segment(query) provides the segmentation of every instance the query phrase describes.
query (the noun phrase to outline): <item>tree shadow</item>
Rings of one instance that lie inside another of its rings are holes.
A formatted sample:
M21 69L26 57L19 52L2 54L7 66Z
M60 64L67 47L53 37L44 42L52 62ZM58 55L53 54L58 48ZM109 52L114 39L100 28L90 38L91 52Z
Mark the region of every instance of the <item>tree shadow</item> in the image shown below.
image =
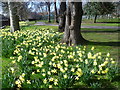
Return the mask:
M98 31L94 30L90 31L87 30L83 31L83 30L80 32L85 33L119 33L120 31L120 30L114 30L110 31L112 30L102 31Z
M80 83L76 85L73 86L73 88L75 88L78 90L102 90L100 89L105 90L118 90L118 86L119 85L115 86L111 83L114 83L109 81L110 80L104 79L99 79L101 80L95 79L90 79L84 82L83 83L85 84L80 84ZM79 89L77 89L78 87Z
M106 46L120 46L120 42L96 42L85 40L87 41L83 44L86 45L93 45Z
M112 24L116 23L120 24L119 20L118 22L96 22L99 23L114 23Z

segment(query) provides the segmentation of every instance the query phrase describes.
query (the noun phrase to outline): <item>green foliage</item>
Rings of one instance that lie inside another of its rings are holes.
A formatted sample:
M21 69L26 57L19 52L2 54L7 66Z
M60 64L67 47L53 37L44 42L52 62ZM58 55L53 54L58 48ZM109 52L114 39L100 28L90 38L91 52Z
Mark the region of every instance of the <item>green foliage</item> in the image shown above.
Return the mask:
M11 66L6 71L3 75L3 87L6 88L16 87L21 88L68 88L72 87L76 83L82 81L82 82L90 84L91 79L98 79L98 81L102 79L103 78L108 79L106 80L111 81L113 77L114 76L118 73L117 70L116 61L112 58L111 58L109 53L106 55L104 55L100 52L95 53L94 51L94 47L93 46L90 50L85 46L78 46L74 47L70 46L69 47L64 44L62 44L58 43L62 37L62 33L56 32L52 29L38 29L40 30L35 30L17 31L12 34L11 33L2 31L2 35L3 41L4 41L10 38L11 42L19 42L17 43L8 43L13 45L15 46L13 47L9 47L12 49L11 53L13 53L14 57L9 57L12 61L11 63L15 66L17 64L18 68ZM101 87L101 85L97 83L92 83L91 86L94 87ZM7 48L3 53L4 53L8 52ZM4 49L8 46L3 46ZM9 42L3 42L3 44L7 43ZM8 38L5 37L7 36Z
M115 8L114 4L111 2L87 2L89 3L85 4L84 9L83 9L85 14L90 15L100 15L109 14L113 13L113 12Z

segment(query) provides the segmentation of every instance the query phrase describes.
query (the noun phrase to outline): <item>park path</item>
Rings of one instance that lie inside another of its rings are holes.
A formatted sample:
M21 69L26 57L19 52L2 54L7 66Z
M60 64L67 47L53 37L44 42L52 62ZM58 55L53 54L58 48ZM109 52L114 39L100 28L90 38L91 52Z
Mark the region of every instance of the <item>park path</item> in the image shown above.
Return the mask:
M120 27L114 26L90 26L82 25L81 28L91 28L104 29L120 29ZM58 24L47 24L43 22L37 22L37 23L33 25L35 25L48 26L58 26Z

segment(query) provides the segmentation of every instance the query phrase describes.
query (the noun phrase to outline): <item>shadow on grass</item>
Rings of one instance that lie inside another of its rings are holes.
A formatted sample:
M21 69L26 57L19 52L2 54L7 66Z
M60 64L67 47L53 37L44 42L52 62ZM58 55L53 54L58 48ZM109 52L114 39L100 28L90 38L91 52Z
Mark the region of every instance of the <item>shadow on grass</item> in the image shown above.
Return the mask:
M119 33L120 31L120 30L113 30L111 31L112 30L102 31L97 30L99 31L93 30L92 31L84 30L86 31L82 30L83 33Z
M93 45L106 46L120 46L120 42L97 42L89 41L85 40L87 41L82 45Z
M96 22L99 23L119 23L120 25L120 22Z
M80 83L80 82L75 84L73 87L74 88L78 88L83 89L81 88L85 89L96 90L102 90L100 89L105 90L118 90L119 86L118 84L120 79L120 77L119 79L120 75L116 75L111 81L108 79L100 79L98 80L96 76L94 79L90 79L84 82ZM116 86L115 83L115 82L117 82Z

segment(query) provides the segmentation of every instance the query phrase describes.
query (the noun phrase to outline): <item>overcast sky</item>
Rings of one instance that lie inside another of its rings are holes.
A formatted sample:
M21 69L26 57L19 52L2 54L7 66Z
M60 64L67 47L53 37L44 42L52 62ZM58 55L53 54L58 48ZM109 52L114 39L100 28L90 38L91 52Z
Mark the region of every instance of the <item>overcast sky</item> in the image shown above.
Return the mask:
M2 5L0 1L0 14L2 14ZM83 2L84 5L87 0L82 0ZM57 8L59 8L58 1L57 3ZM52 12L54 10L53 6L52 8L51 6Z
M0 14L2 14L2 6L0 1Z

